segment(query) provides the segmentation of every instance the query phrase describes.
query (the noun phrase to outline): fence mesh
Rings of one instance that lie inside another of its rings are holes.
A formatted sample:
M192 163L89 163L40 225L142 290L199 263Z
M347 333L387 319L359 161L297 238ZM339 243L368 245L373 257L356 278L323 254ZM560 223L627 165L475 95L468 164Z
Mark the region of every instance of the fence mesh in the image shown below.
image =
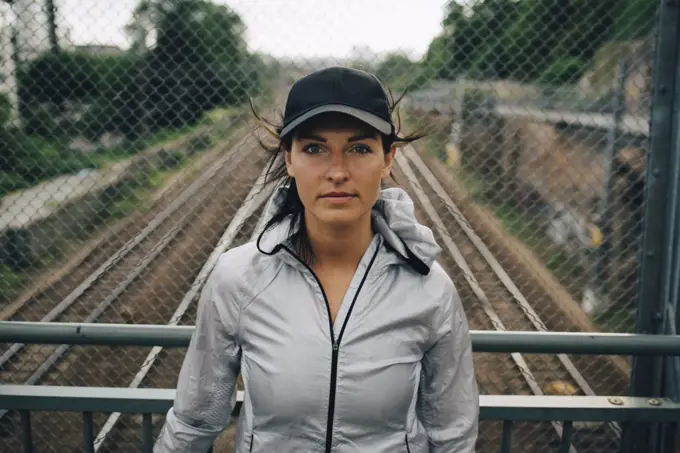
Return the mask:
M413 2L317 2L166 0L115 2L63 0L16 0L2 3L0 105L0 320L193 324L195 308L190 295L201 284L201 271L238 209L258 198L248 193L267 163L252 136L248 96L265 116L282 107L289 85L300 76L329 65L346 65L373 71L396 96L407 93L400 104L402 130L428 127L429 135L403 151L407 164L397 164L398 181L415 199L421 220L434 229L441 244L450 236L456 248L444 246L440 261L457 285L472 329L629 332L634 329L637 254L642 233L644 159L647 145L653 59L655 2L647 0L488 0ZM149 348L102 348L2 345L1 382L62 385L174 387L184 350L163 351L156 359ZM508 354L475 354L477 373L482 394L625 394L630 364L622 358L525 356L526 368ZM80 447L82 421L78 414L34 414L33 429L37 451L69 452ZM95 434L108 434L97 451L139 451L141 418L95 416ZM573 440L578 452L614 452L619 445L615 427L606 424L578 424ZM556 430L549 424L516 425L513 442L518 451L546 451L555 446ZM19 451L19 416L0 411L0 446ZM477 451L496 451L500 442L500 425L484 421ZM251 239L260 211L256 202L229 247ZM445 233L424 207L429 202L444 224ZM231 451L229 430L217 451ZM427 181L430 176L441 184L438 190ZM432 175L417 164L419 155ZM140 376L142 364L152 365Z

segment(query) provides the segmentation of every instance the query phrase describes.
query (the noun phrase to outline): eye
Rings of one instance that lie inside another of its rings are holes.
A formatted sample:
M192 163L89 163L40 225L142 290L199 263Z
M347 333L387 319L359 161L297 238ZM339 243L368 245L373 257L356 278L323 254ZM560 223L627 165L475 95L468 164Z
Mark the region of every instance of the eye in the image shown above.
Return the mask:
M371 153L372 149L368 146L367 145L359 144L360 145L355 145L351 150L360 154L364 154Z
M321 151L320 147L316 144L311 143L313 144L308 144L303 147L303 152L310 154L317 154Z

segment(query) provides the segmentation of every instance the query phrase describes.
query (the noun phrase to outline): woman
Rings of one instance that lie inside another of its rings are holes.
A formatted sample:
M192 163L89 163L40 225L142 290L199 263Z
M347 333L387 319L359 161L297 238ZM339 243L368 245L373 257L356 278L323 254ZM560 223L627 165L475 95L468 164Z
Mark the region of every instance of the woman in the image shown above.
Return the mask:
M435 259L440 251L431 230L417 222L412 201L402 189L381 189L381 182L389 176L397 145L415 137L399 138L391 118L393 109L380 82L370 73L335 66L304 77L294 84L288 97L282 126L273 130L279 139L273 155L281 170L273 175L286 177L288 183L278 186L266 209L267 223L256 241L229 250L221 256L202 293L194 333L178 380L177 395L155 447L156 452L206 452L228 423L234 400L237 378L241 374L245 390L236 436L237 453L338 452L473 453L477 435L479 406L468 325L453 282Z

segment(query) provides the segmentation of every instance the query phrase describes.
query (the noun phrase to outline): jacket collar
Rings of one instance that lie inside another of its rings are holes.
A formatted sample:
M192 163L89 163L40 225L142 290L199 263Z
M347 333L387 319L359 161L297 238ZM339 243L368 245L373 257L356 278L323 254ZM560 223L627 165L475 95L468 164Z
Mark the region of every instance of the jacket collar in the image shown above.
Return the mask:
M436 243L432 230L418 222L415 216L413 201L402 188L390 188L379 191L378 199L371 212L374 229L377 234L381 236L386 247L392 253L382 254L377 264L384 265L398 263L406 263L417 272L426 276L441 250L440 246ZM260 252L269 255L275 255L282 249L286 247L292 250L290 239L292 233L290 217L286 217L283 221L267 230L260 232L257 239L257 247ZM276 212L284 199L287 191L292 189L287 185L283 185L276 188L264 211L264 226Z

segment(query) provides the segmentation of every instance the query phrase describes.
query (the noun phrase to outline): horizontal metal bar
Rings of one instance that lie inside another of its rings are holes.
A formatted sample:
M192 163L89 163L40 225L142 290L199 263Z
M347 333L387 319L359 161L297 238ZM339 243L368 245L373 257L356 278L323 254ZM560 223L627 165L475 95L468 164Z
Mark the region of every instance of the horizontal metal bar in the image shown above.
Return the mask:
M515 395L480 395L481 419L496 420L529 421L589 421L596 422L617 421L621 422L632 421L662 422L675 421L680 417L680 404L669 399L653 399L638 397L576 396L537 396Z
M512 331L508 332L486 331L472 331L473 349L477 352L560 353L583 354L624 355L680 355L680 336L602 333L546 332ZM194 326L143 325L84 323L52 323L0 321L0 343L103 345L186 347L194 330Z
M0 343L49 344L100 345L187 347L194 330L194 326L140 325L87 323L54 323L0 321Z
M502 116L513 118L526 119L551 123L566 123L572 125L608 130L612 127L613 119L613 114L607 114L588 112L579 112L541 109L523 105L500 104L494 108L495 113ZM623 115L619 128L625 133L645 136L649 136L649 119L645 117L633 115Z
M502 332L496 331L471 331L474 352L492 352L501 353L505 352L554 354L558 353L596 355L680 355L680 336L605 333L547 332L510 331Z
M680 420L680 404L667 399L651 399L635 397L573 396L484 395L480 395L481 414L479 418L489 420L540 421L645 421L666 422ZM23 411L117 412L126 413L165 413L172 405L175 395L175 389L124 388L56 386L0 385L0 408ZM243 392L239 391L237 395L237 401L243 402Z
M0 409L38 411L100 412L147 413L165 413L171 407L175 397L175 389L139 388L135 389L126 387L112 388L72 386L18 385L0 384Z

